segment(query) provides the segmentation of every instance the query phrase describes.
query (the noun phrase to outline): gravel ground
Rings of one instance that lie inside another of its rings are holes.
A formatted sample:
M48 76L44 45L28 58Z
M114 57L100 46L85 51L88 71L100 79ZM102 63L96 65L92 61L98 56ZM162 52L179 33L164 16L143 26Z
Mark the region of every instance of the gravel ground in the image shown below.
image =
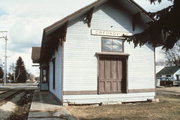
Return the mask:
M0 91L0 94L6 92L4 91Z
M29 91L25 91L25 93L17 103L16 105L17 105L16 109L7 120L27 120L29 111L31 104L34 91L32 90L27 90Z
M15 110L17 106L16 104L21 98L24 94L25 93L21 93L17 95L12 99L4 104L0 106L0 120L4 120L8 118L9 116L10 118L10 116Z

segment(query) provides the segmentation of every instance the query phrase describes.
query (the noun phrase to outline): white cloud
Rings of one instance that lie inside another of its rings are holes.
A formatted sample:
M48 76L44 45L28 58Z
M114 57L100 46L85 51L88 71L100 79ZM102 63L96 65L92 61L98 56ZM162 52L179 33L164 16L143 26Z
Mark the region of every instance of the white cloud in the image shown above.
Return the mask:
M27 69L31 72L37 75L38 68L32 68L31 55L31 47L34 46L39 46L41 45L42 35L43 29L48 26L79 9L97 0L1 0L0 9L0 31L3 30L7 30L8 32L8 64L15 63L20 55L23 59L25 63ZM4 44L4 40L0 40L0 58L3 62ZM148 7L150 4L146 2L147 3L143 2L146 0L135 0L137 1L141 4L147 6L146 8L151 9L152 6Z
M27 69L31 72L37 75L38 72L37 72L39 68L32 68L31 53L31 47L34 46L39 46L41 45L42 35L43 29L48 26L79 9L95 1L96 0L75 0L77 1L71 0L12 0L1 0L0 9L0 31L3 30L7 30L8 32L8 65L12 64L10 63L15 63L20 55L23 59L25 63ZM0 57L1 61L4 61L4 40L0 41L1 46L0 51Z

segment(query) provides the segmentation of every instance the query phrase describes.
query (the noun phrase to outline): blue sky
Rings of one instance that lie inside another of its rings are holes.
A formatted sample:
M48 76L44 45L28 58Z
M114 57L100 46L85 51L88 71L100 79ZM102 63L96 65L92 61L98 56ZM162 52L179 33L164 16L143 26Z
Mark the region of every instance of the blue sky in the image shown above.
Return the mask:
M44 28L59 20L73 12L95 1L96 0L1 0L0 7L0 31L8 30L8 65L12 64L10 63L15 63L18 57L22 56L23 59L28 70L29 71L37 75L38 73L38 68L32 68L31 55L31 47L34 46L40 46L41 44L43 28ZM150 4L148 0L135 0L138 4L142 6L148 11L156 11L165 7L171 4L171 2L164 0L161 4L157 3L154 5L155 4ZM0 52L0 58L1 58L0 62L3 61L4 40L0 39L0 45L1 43Z
M1 9L0 10L0 16L5 15L9 14L5 11L6 10Z

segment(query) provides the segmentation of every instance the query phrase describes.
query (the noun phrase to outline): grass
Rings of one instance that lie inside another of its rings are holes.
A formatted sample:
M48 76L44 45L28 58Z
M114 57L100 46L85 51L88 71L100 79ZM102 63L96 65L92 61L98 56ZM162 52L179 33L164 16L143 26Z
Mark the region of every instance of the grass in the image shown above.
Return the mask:
M160 102L158 103L142 103L117 105L105 106L68 106L67 108L72 114L74 116L80 120L180 120L180 96L175 95L171 94L161 94L157 96L160 100Z

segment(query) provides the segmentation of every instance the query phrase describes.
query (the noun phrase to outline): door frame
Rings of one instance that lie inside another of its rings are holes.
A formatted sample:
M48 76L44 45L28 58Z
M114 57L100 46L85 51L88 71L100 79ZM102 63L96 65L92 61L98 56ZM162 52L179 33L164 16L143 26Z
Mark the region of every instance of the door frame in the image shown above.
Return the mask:
M97 94L121 94L128 93L128 60L129 54L120 53L110 52L98 52L96 53L97 61ZM125 61L123 61L124 63L123 67L126 67L124 68L125 70L125 75L122 77L124 77L126 86L125 85L126 89L125 87L125 92L119 93L100 93L99 86L99 82L100 84L99 79L99 62L101 57L111 57L109 58L117 57Z

